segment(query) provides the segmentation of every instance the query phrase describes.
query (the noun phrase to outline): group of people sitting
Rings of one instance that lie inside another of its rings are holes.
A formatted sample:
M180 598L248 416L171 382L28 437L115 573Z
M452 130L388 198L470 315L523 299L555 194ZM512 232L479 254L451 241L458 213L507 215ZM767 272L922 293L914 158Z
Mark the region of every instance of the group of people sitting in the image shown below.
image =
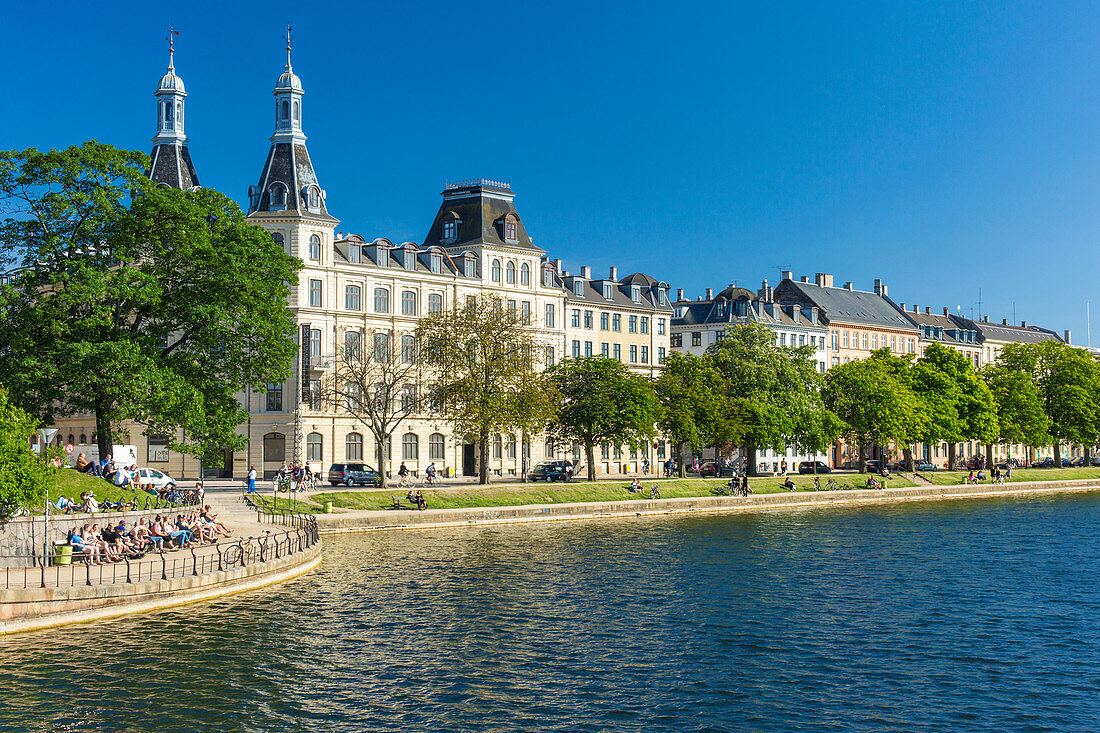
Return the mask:
M409 502L414 505L420 510L425 510L427 506L427 502L421 490L412 491L411 488L406 497Z
M95 497L93 493L85 491L79 495L79 501L72 500L62 494L51 506L57 511L65 514L76 513L95 513L103 511L132 511L137 509L137 503L134 498L124 502L115 502L105 501L101 503Z
M81 555L84 562L96 565L122 561L127 558L137 559L152 551L169 551L216 543L221 536L229 536L232 532L211 510L207 504L201 511L195 510L188 515L178 514L174 523L169 515L157 515L147 525L145 517L140 518L136 524L128 525L124 519L116 524L108 523L101 530L98 522L72 528L68 538L68 544L73 547L74 555Z
M967 476L963 478L963 483L968 484L978 484L986 479L984 471L978 468L977 472L971 470ZM998 467L991 468L990 475L993 483L1004 483L1006 479L1006 473L1011 473L1009 468L1005 473Z

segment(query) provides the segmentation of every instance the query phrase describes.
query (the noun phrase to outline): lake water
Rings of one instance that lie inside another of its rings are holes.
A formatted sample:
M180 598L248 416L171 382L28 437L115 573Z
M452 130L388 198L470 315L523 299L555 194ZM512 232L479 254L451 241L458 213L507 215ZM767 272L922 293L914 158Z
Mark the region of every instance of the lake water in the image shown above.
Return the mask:
M0 731L322 731L603 731L607 730L686 731L1087 731L1100 729L1100 494L1007 500L962 501L719 516L633 519L327 537L320 570L283 585L208 603L117 620L0 638Z

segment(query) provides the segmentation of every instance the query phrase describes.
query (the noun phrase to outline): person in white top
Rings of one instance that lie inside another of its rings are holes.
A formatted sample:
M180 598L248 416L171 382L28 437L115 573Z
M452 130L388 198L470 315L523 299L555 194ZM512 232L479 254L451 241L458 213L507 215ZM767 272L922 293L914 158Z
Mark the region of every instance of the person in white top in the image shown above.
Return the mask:
M250 465L250 468L248 474L248 483L247 492L251 494L251 493L255 493L255 489L257 473L254 465Z

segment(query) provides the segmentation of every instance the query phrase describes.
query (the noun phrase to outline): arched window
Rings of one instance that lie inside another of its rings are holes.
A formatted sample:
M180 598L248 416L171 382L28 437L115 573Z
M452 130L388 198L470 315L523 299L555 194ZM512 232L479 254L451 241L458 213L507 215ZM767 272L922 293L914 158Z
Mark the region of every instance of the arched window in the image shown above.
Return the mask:
M374 311L378 313L389 313L389 292L388 288L383 287L379 287L374 289Z
M522 263L520 267L520 285L525 286L530 286L530 266L526 263Z
M321 434L316 432L312 432L307 436L306 449L306 460L311 461L322 461L323 447L323 438Z
M320 190L316 185L312 185L306 188L306 197L307 207L311 209L319 209L321 200Z
M505 457L509 459L516 459L516 451L517 443L515 434L509 434L507 443L506 444L506 450Z
M174 129L173 121L174 117L173 112L173 105L167 102L165 110L166 115L165 116L166 125L167 129Z
M320 237L316 234L310 235L309 244L309 257L311 260L318 261L321 259L321 242Z
M409 291L407 290L402 292L401 299L401 309L403 315L417 315L417 293L414 291Z
M182 103L177 103L176 108L176 115L177 121L182 129L183 122L183 107Z
M502 456L503 443L501 435L497 434L494 438L493 449L493 458L500 459Z
M286 100L282 100L280 110L281 108L280 118L283 120L289 120L289 104Z
M347 433L346 440L346 452L345 459L349 461L359 461L363 460L363 436L356 432Z
M294 103L294 119L296 122L300 122L300 104L297 100Z
M506 284L515 284L516 280L516 267L515 262L509 261L506 266Z
M287 189L282 183L274 183L269 190L271 206L286 206L286 201Z
M74 434L69 434L68 437L67 443L70 444L75 444L75 438Z
M443 435L439 433L433 433L429 439L429 460L443 460L445 453L445 439Z
M357 285L347 285L345 288L345 308L348 310L357 311L361 309L361 288Z
M84 432L80 436L80 444L83 445L87 444L87 436Z
M263 458L264 462L280 462L284 461L286 457L285 446L285 435L277 432L273 432L264 435L263 440Z
M418 436L414 433L410 432L403 435L402 443L402 460L418 460Z
M499 259L493 259L491 267L491 277L492 281L496 282L500 282L501 278L501 263Z
M504 226L505 234L505 240L509 242L513 242L517 241L517 227L515 218L510 215L505 220Z
M280 247L284 247L285 242L283 233L276 232L271 235L274 242L280 246Z
M443 295L434 293L429 295L428 300L428 310L429 314L434 314L441 313L443 309Z
M360 359L361 353L361 332L353 330L345 331L344 346L345 359L349 361L356 361Z

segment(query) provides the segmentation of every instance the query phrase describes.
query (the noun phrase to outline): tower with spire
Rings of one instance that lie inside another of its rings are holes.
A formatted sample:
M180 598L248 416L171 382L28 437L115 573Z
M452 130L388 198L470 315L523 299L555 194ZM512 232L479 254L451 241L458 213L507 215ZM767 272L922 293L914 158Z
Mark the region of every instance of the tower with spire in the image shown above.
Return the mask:
M166 73L161 79L155 93L157 100L157 133L152 139L154 145L151 155L151 163L146 175L153 181L173 188L190 189L199 187L199 181L189 154L184 126L185 116L185 99L187 95L182 79L175 73L174 60L174 37L179 32L169 29L169 61Z
M277 241L282 241L287 252L298 256L308 265L330 264L334 226L339 222L327 212L324 190L320 187L306 147L306 138L302 126L302 99L304 92L300 78L294 73L291 60L291 28L288 24L286 36L286 65L273 90L275 101L275 125L268 154L258 183L249 190L249 219L270 232Z

